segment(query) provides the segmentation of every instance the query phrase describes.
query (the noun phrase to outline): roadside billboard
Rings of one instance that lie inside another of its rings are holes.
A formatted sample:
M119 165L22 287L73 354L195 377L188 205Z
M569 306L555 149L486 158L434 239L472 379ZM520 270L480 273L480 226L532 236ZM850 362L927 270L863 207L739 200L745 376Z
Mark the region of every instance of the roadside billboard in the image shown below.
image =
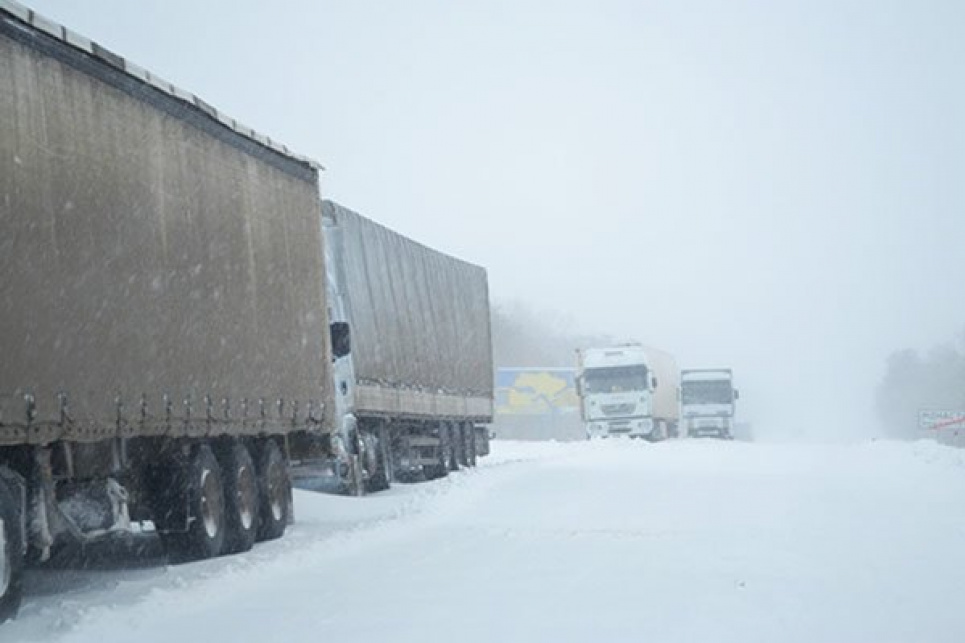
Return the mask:
M498 368L496 376L496 414L516 416L558 416L573 413L579 413L579 402L575 385L576 368L518 367Z
M579 401L575 384L576 369L559 367L507 367L497 369L496 380L494 428L497 438L527 440L576 440L585 438L579 411Z

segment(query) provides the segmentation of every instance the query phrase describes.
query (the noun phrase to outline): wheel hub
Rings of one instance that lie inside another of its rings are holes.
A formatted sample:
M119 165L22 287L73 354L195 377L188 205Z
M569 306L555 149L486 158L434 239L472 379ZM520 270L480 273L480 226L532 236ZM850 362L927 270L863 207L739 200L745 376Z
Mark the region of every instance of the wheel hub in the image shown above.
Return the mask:
M285 491L283 483L283 468L275 462L269 472L268 481L270 506L273 519L279 522L284 516L284 497Z
M201 513L205 531L208 537L213 539L217 536L221 528L220 519L223 514L221 491L217 476L213 475L211 471L206 469L202 474L201 483Z
M256 484L253 472L250 467L244 466L239 470L237 483L238 497L238 505L240 509L240 522L243 529L247 531L251 529L254 523L256 509L255 504L256 495L255 494Z

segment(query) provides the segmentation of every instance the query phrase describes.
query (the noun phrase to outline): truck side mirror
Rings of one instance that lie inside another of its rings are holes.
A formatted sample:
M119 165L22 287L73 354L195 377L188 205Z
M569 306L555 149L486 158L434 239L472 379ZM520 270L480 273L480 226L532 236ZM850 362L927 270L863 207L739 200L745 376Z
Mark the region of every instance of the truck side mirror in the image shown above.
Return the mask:
M330 326L331 341L332 353L333 359L338 359L349 355L351 351L351 340L350 325L346 322L333 322Z
M739 390L735 389L734 392L734 399L737 400L740 398Z
M654 389L658 387L658 381L656 377L652 377L651 380L651 384Z

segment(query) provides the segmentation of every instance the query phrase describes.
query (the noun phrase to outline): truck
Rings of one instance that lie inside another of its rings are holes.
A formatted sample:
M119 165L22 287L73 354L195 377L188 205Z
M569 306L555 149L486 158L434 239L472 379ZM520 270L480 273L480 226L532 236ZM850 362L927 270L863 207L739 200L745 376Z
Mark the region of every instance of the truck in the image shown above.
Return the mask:
M581 349L577 351L577 389L587 439L621 436L655 441L678 436L678 417L677 390L679 376L675 360L669 353L639 344L632 343L610 347Z
M731 368L682 369L680 381L680 413L688 437L716 437L724 439L733 439L735 431L735 406L740 393L733 385L733 374Z
M393 478L401 480L434 479L462 466L474 466L476 458L489 453L489 432L484 425L492 422L494 390L487 272L482 268L427 247L334 202L325 199L322 208L328 281L327 298L335 345L340 342L340 329L351 329L353 346L334 361L336 415L341 429L336 452L347 450L359 455L360 468L340 467L337 485L351 493L385 488Z
M46 563L57 550L131 534L156 534L174 562L201 559L250 549L256 541L280 538L293 518L292 472L331 462L352 492L386 486L393 477L392 461L438 475L470 460L469 424L491 419L492 389L477 374L492 371L485 270L426 256L416 269L400 254L380 257L366 238L344 244L342 258L327 253L318 163L251 129L203 101L122 57L13 1L0 0L0 326L0 621L13 617L20 603L25 565ZM395 308L359 305L367 297L395 298ZM418 268L431 279L409 283Z

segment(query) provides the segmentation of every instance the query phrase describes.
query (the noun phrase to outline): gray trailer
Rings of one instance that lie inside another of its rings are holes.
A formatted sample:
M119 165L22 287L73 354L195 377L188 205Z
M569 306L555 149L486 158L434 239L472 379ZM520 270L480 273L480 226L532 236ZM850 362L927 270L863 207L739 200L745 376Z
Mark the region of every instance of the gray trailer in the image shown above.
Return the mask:
M111 52L11 1L0 0L0 620L11 616L18 606L24 557L43 562L59 546L86 542L135 528L156 530L177 558L202 558L250 548L255 540L280 537L292 515L288 461L294 445L325 445L334 425L332 362L318 198L318 166Z
M481 425L492 422L493 408L492 346L486 270L424 246L335 203L325 200L322 205L326 247L329 313L334 328L351 327L351 344L335 362L336 412L348 450L358 453L361 464L353 484L376 489L386 486L391 478L439 477L450 470L474 464L477 456L488 453L488 429ZM333 344L341 344L335 331Z

